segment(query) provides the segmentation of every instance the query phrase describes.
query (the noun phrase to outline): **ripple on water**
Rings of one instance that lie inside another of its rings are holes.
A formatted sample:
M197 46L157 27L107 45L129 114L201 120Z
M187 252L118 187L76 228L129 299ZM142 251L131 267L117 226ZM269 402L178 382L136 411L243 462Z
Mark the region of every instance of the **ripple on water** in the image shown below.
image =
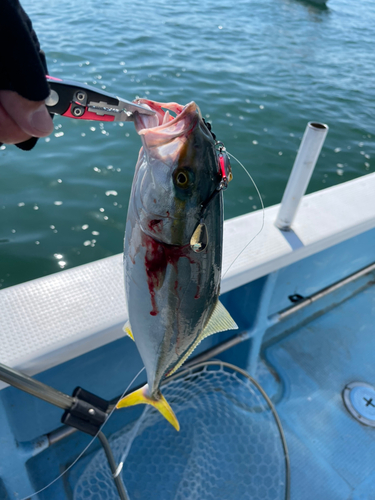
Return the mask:
M269 205L279 203L307 121L316 120L328 123L330 130L309 187L310 192L374 171L375 133L371 103L375 102L373 47L375 36L375 5L373 1L331 0L325 10L297 1L263 0L254 0L251 4L226 0L190 3L187 10L183 3L158 0L152 2L113 0L110 10L97 3L66 0L56 9L53 3L40 0L23 0L23 6L29 14L47 57L50 75L85 82L131 101L138 94L152 99L185 103L195 99L205 117L212 122L214 133L251 173ZM5 287L62 268L57 262L66 262L65 268L121 252L126 213L133 173L141 143L132 123L87 122L55 116L53 135L39 141L35 149L27 154L12 146L0 146L1 166L0 201L6 207L8 234L16 227L18 240L1 245L0 279ZM259 207L254 189L240 168L232 164L234 179L225 195L226 218L233 217ZM147 30L140 33L138 25L128 23L129 8L147 22ZM11 277L2 262L7 248L12 245ZM55 260L53 270L44 265L55 252L57 240L62 258ZM100 231L100 245L87 238L87 248L82 249L82 233L94 236ZM27 264L36 255L40 264ZM83 226L90 224L90 232L84 233ZM85 18L85 30L78 29ZM113 202L114 195L122 202Z

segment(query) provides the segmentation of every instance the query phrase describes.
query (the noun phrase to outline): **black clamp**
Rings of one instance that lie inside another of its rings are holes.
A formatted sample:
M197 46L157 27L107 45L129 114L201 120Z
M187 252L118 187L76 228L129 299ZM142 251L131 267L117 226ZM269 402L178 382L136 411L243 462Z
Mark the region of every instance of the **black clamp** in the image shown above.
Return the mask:
M212 132L212 128L210 123L208 122L202 117L203 122L209 131L214 140L216 141L216 135Z
M108 417L107 411L110 403L103 399L77 386L72 395L76 399L70 409L65 411L62 417L61 422L77 429L92 436L96 436L101 427Z
M295 303L300 302L305 299L304 297L299 294L295 293L297 294L289 295L288 297L291 302Z

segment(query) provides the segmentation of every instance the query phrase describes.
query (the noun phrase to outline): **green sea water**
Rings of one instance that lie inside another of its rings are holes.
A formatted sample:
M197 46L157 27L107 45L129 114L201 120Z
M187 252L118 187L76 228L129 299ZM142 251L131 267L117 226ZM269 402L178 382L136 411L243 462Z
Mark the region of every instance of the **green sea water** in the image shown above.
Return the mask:
M375 171L375 135L375 2L369 1L329 0L327 9L297 0L221 0L217 1L113 0L23 0L23 6L31 18L46 55L51 75L85 82L130 100L138 96L164 102L173 101L183 104L195 100L217 136L251 173L259 188L266 206L280 202L306 123L313 120L328 123L330 130L309 187L309 193ZM0 289L122 252L126 213L133 173L140 145L132 124L86 122L56 116L54 134L41 140L32 152L23 152L12 146L0 147ZM230 218L260 208L260 201L246 174L233 163L234 179L225 194L225 217Z

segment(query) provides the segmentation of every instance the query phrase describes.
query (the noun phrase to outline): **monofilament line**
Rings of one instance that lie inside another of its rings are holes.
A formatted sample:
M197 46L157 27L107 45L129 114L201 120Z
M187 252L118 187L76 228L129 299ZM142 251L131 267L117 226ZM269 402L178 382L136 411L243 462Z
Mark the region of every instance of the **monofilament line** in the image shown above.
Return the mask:
M96 435L95 435L84 449L72 463L57 477L53 480L47 485L41 489L34 493L22 498L21 500L27 500L39 494L49 488L53 484L64 476L80 459L93 443L106 424L109 420L116 408L116 405L114 405L107 418L100 428ZM129 389L139 376L145 369L144 366L132 380L127 387L121 396L118 401L122 399L128 391Z
M260 228L258 232L250 240L236 257L226 270L222 277L223 279L227 273L232 266L236 261L242 254L246 249L255 239L262 231L264 227L265 219L265 210L263 201L259 190L254 180L250 174L241 162L233 155L227 151L226 151L228 155L236 161L237 161L239 165L243 168L247 175L250 179L255 188L260 200L262 211L262 223Z
M141 415L135 423L133 428L131 431L130 437L124 452L123 453L120 459L119 467L123 466L126 460L134 440L138 432L140 427L143 422L150 407L146 405Z

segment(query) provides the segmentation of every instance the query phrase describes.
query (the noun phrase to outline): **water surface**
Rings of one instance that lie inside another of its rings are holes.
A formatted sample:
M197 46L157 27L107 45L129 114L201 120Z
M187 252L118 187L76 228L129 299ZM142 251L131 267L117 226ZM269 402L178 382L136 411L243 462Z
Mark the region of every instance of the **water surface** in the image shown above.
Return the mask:
M131 100L137 96L162 101L197 102L216 135L249 170L258 184L266 206L280 202L307 121L321 121L329 125L330 130L309 187L309 193L374 171L375 33L375 5L373 1L330 0L326 9L297 0L181 1L156 0L152 2L115 0L99 2L91 0L26 0L22 3L32 20L47 57L50 75L82 81ZM9 286L121 252L128 199L140 141L131 124L84 122L57 117L52 137L40 140L33 152L23 152L11 145L0 149L0 287ZM225 217L229 218L260 208L260 202L245 173L233 164L234 180L225 194Z

